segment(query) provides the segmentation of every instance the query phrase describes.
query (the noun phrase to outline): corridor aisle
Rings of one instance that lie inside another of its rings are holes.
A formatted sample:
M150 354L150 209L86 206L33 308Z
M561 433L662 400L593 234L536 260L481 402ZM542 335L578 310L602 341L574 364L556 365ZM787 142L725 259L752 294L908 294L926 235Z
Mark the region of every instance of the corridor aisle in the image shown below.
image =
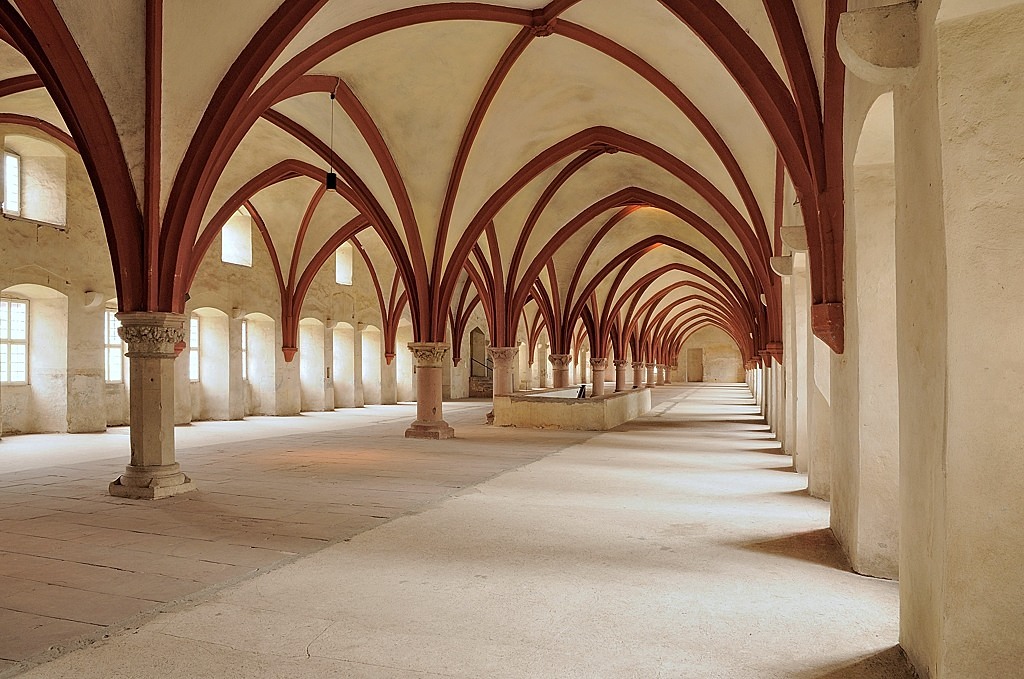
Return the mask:
M805 478L793 472L763 424L743 386L659 387L656 407L648 416L498 476L416 514L404 516L266 574L225 589L202 602L161 614L138 627L31 670L24 677L415 677L652 677L834 679L908 677L897 650L897 585L851 574L828 531L828 504L806 496ZM508 446L531 445L509 428ZM382 449L395 442L381 437Z

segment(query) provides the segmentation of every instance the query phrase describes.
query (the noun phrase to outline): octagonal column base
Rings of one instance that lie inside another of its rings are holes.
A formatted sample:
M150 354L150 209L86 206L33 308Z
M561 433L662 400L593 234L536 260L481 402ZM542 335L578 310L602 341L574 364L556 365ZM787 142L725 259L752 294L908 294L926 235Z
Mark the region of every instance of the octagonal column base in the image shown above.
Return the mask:
M443 420L425 421L415 420L405 432L405 438L410 438L440 440L455 438L455 430Z
M192 480L181 471L178 462L173 464L144 466L128 465L124 474L109 484L108 490L111 496L135 499L160 499L195 491L196 487Z

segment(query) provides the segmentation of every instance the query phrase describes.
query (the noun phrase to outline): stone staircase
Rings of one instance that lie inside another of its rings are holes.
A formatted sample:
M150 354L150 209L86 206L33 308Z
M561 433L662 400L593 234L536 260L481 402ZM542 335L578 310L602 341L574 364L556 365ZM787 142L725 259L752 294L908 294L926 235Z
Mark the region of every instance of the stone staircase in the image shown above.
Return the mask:
M490 398L493 394L493 381L492 377L475 376L471 376L469 383L469 396L472 398Z

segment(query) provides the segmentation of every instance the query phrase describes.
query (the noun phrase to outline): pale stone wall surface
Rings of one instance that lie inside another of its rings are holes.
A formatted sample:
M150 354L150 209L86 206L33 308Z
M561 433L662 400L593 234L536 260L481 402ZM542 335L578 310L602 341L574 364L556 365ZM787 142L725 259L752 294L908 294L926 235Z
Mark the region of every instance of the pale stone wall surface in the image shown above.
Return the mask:
M719 382L736 383L744 381L743 359L734 341L723 331L716 327L706 327L696 332L684 343L674 369L679 381L687 377L687 352L691 349L703 349L703 382Z

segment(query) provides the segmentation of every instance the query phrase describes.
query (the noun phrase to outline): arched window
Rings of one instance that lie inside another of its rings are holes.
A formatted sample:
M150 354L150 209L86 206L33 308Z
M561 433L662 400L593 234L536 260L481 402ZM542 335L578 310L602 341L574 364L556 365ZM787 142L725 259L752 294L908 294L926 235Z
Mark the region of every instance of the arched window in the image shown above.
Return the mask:
M28 384L28 336L29 304L27 300L4 298L0 300L0 382L7 384Z
M246 319L242 319L241 324L241 372L242 380L248 382L248 327Z
M3 177L4 188L3 197L3 213L7 215L20 216L21 212L21 159L19 155L9 150L4 150Z
M335 264L336 262L336 284L349 286L353 284L353 246L349 241L341 245L336 251Z
M105 321L104 328L105 376L106 383L120 383L124 382L126 346L118 333L121 323L116 317L117 310L109 307L105 309L104 316Z
M248 267L252 267L252 222L250 214L244 208L240 208L227 221L221 231L222 252L221 256L222 262L240 265Z
M5 135L3 142L4 153L3 172L3 211L5 215L51 225L64 226L67 222L67 157L61 147L49 141L29 135Z
M196 315L192 315L190 319L189 332L189 378L190 382L200 382L200 343L201 339L200 330L200 318Z

